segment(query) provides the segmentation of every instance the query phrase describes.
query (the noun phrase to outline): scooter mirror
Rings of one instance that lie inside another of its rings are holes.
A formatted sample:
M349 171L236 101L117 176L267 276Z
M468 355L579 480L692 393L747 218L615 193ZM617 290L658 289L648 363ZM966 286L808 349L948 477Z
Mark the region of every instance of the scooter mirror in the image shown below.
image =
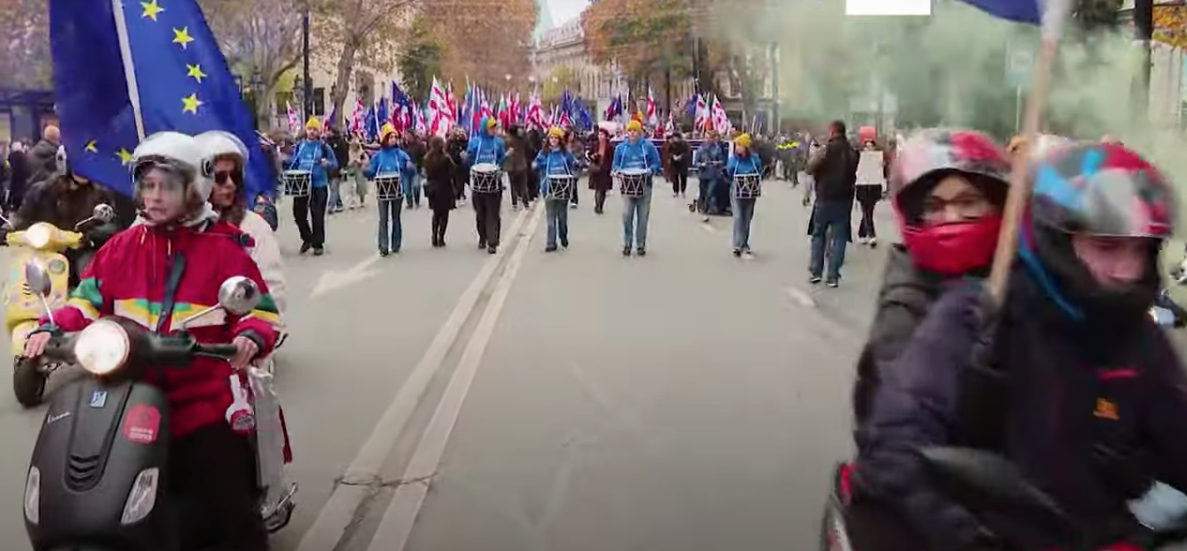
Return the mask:
M100 203L94 207L92 217L96 220L98 220L104 223L110 222L115 219L115 212L112 206L104 203Z
M1149 312L1151 317L1157 325L1166 327L1174 325L1175 320L1175 316L1169 309L1158 306L1152 306Z
M242 276L237 276L226 279L221 285L219 291L219 305L228 312L237 315L245 315L255 308L259 303L261 299L260 291L257 285L249 278Z
M45 268L41 264L34 261L29 261L24 267L26 282L32 292L42 297L48 297L52 290L52 286L50 278Z

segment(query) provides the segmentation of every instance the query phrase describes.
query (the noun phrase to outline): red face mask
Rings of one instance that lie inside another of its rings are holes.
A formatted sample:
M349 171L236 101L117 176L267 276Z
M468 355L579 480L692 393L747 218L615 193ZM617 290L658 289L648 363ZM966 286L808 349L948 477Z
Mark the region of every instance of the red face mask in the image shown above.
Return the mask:
M926 270L946 276L957 276L990 266L996 248L1002 221L1001 215L993 215L970 221L922 227L909 227L903 224L902 235L904 245L915 264Z

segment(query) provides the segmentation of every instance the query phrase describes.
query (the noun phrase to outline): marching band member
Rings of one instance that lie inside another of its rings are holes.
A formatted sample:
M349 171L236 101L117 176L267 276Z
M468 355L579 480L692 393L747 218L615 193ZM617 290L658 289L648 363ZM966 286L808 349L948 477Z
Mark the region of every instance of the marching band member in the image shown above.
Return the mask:
M627 124L627 138L615 148L612 169L612 173L620 173L625 169L642 169L648 172L643 195L638 197L624 196L623 233L624 241L623 256L630 256L633 243L638 256L646 256L646 240L653 183L653 176L661 170L662 166L657 148L648 140L642 138L642 124L636 119Z
M694 159L698 167L699 192L698 203L699 210L704 214L703 222L709 222L711 214L718 214L724 210L724 206L717 204L717 191L723 178L721 173L726 154L718 140L717 132L709 131L701 147L697 149Z
M305 138L294 145L292 155L285 167L291 169L310 170L311 195L304 197L293 197L293 214L302 242L299 254L304 254L312 248L315 256L324 255L325 229L325 220L328 197L327 171L337 168L336 156L329 146L320 140L321 122L315 117L310 117L305 126Z
M402 187L404 181L410 181L416 173L416 169L410 157L397 145L398 135L395 129L390 123L385 123L381 129L380 149L371 157L368 165L363 172L368 179L373 179L380 174L398 173ZM402 242L402 231L401 214L403 203L398 199L379 199L377 186L377 204L379 209L378 248L381 256L385 257L393 252L399 254Z
M474 182L472 177L471 182L472 199L476 215L476 224L479 240L478 245L480 249L486 248L489 254L495 254L500 241L502 188L501 184L497 191L480 193L474 190ZM467 157L469 168L482 164L491 164L501 167L506 157L504 141L493 133L497 125L495 118L483 117L480 122L480 132L468 142Z
M565 146L564 139L564 131L555 126L549 130L545 147L534 160L533 169L541 174L539 192L544 199L547 224L547 240L545 252L553 252L557 250L558 235L561 247L568 248L568 212L567 205L570 195L575 193L576 177L568 180L569 192L558 197L549 193L550 185L550 177L554 175L572 177L577 173L577 161Z
M741 194L737 176L754 175L761 179L762 165L758 155L753 153L751 149L751 138L749 134L743 133L733 140L733 153L726 164L726 173L731 182L730 194L733 211L733 255L738 258L744 255L748 258L752 257L749 241L751 225L753 219L757 197L748 197Z

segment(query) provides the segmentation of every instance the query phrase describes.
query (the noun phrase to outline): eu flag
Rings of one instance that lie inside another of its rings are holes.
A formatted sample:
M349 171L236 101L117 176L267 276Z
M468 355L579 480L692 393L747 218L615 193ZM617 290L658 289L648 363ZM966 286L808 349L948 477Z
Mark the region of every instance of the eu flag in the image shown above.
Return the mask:
M1042 20L1044 0L960 0L965 3L973 6L995 17L1012 21L1024 23L1039 24Z
M63 140L73 169L81 174L127 196L133 194L129 167L132 151L144 136L169 129L193 135L213 129L234 132L250 150L245 184L250 197L274 193L274 174L260 150L251 115L243 102L238 87L195 0L49 0L50 28L54 69L53 80Z

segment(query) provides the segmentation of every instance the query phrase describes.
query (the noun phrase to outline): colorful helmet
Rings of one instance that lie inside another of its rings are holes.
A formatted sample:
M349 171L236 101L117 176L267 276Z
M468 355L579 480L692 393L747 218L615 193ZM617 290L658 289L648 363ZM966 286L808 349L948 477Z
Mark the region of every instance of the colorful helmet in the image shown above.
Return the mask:
M1109 143L1081 143L1054 150L1036 161L1031 212L1031 223L1068 233L1107 236L1146 237L1165 239L1173 235L1177 208L1173 189L1158 170L1135 152L1121 145Z
M991 138L977 131L928 129L922 131L899 143L890 176L889 189L895 208L906 215L908 222L917 216L904 202L904 198L908 198L917 191L926 192L947 173L955 172L987 178L1002 183L1008 182L1010 165L1002 150Z
M1029 212L1022 225L1019 253L1027 269L1043 282L1042 287L1055 303L1073 319L1093 321L1120 330L1135 326L1156 298L1159 288L1158 257L1162 242L1173 234L1177 205L1172 187L1159 171L1135 152L1121 145L1084 142L1050 150L1035 161L1033 194ZM1101 285L1075 251L1073 237L1077 235L1150 238L1146 267L1140 280L1130 283Z

